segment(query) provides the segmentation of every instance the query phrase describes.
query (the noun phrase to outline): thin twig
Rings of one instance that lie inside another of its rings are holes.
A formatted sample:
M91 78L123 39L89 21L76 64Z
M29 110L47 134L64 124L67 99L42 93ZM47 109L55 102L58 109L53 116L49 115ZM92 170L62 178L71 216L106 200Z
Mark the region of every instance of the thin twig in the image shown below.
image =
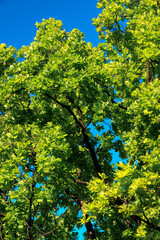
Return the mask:
M54 232L59 226L56 226L55 228L48 232L42 234L36 237L34 240L38 240L37 239L42 237L43 236L49 235L50 234ZM57 218L60 218L61 219L65 213L69 210L69 208L65 210L66 211ZM36 228L39 229L37 226L36 224ZM41 231L40 229L39 231Z
M88 185L88 182L76 179L75 179L72 177L71 177L74 182L78 184L87 185Z
M20 91L26 89L23 87L13 92L9 95L10 96L6 98L5 101L6 101L11 98L14 94L20 92Z

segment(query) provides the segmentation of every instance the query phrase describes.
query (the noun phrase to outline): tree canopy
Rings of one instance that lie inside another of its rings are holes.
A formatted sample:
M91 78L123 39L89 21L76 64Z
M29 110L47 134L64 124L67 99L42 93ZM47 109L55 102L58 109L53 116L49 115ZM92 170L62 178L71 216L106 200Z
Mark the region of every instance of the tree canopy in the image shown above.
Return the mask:
M99 0L97 7L103 10L93 22L101 40L97 47L92 47L92 43L85 43L84 34L77 29L67 32L63 29L62 22L51 18L36 24L38 29L34 41L28 46L24 46L18 50L13 47L0 44L0 82L1 86L0 97L0 131L1 135L0 146L0 235L1 239L26 239L30 240L43 239L78 239L76 230L84 224L86 228L84 239L112 240L121 239L131 240L135 239L158 240L160 235L160 135L160 30L160 0ZM113 165L111 150L118 152L122 161ZM95 136L91 129L93 127L100 133Z

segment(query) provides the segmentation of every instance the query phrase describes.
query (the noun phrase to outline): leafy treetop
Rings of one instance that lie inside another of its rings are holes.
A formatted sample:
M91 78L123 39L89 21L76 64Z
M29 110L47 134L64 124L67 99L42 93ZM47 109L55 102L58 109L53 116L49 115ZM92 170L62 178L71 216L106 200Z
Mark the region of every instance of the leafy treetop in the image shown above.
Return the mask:
M159 39L160 7L159 1L153 0L127 0L99 0L97 7L102 8L102 12L97 19L93 20L100 37L104 42L93 48L91 43L85 43L84 34L77 29L67 32L62 28L62 22L52 18L36 24L38 29L35 39L30 45L17 50L4 44L0 44L0 76L1 82L0 105L1 132L0 151L1 157L0 194L0 233L1 239L78 239L75 227L79 228L84 223L86 227L85 239L159 239L160 226L159 221L159 197L160 181L159 177L160 139L159 135L160 125L160 87L159 83L160 65ZM115 167L112 163L111 150L117 151L122 159L128 158L127 164L120 162ZM95 137L90 129L92 125L99 133Z

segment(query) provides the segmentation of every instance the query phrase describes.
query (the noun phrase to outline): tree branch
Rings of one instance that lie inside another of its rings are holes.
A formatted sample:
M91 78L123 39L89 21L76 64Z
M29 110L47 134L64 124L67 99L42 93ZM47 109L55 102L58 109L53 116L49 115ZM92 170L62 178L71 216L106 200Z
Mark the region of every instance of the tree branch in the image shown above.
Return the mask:
M30 233L29 231L30 227L28 223L23 219L24 223L26 223L27 227L27 234L28 240L31 240Z
M150 68L149 61L146 62L147 72L147 84L149 84L150 80Z
M82 119L82 112L80 108L78 107L79 114L80 116L80 120L78 120L76 116L69 106L63 103L59 102L56 98L52 96L47 93L45 93L45 95L54 100L57 104L66 109L67 109L68 112L72 115L74 119L77 124L78 125L79 125L83 135L85 144L91 155L93 162L94 166L98 175L99 178L99 174L98 173L102 173L100 165L98 164L98 160L96 154L89 141L89 139L88 135L86 131L86 127L83 122Z
M88 182L76 179L75 179L72 177L71 177L74 182L78 184L87 185L88 185Z
M122 109L127 110L127 107L125 107L122 105L116 102L111 98L111 102L114 104L117 104L118 107ZM103 90L103 92L107 93L108 96L111 97L111 95L108 90Z
M35 183L36 185L35 181L33 184L32 182L31 195L29 202L29 213L28 220L28 224L30 227L31 229L32 223L32 218L31 220L32 216L32 210L31 212L32 208L34 193Z
M5 204L9 205L9 203L7 201L3 191L0 189L0 192L2 196L5 203Z
M23 87L13 92L9 95L10 96L6 98L5 101L6 101L10 98L16 93L21 92L19 91L26 89Z
M146 219L146 220L142 218L137 215L134 215L136 214L130 216L131 219L139 226L141 225L141 221L142 222L146 223L149 227L154 229L160 231L160 227L153 224L152 224L146 216L144 212L143 213L143 214ZM121 209L121 205L124 203L127 204L126 200L121 198L117 198L113 201L115 202L110 202L111 205L116 208ZM118 204L115 206L114 203ZM141 203L142 205L142 202Z
M65 190L67 194L71 195L71 196L74 201L75 202L76 202L82 212L83 215L83 206L84 202L82 200L81 202L77 195L74 195L68 188ZM96 239L95 231L94 231L91 221L89 221L86 223L85 224L88 234L89 239L94 239L92 240ZM88 217L87 213L85 216L86 220Z
M57 226L50 231L42 234L36 237L34 240L38 240L37 239L42 237L43 236L49 235L50 234L54 232L59 226ZM64 213L60 214L62 215L58 217L61 218L62 218L67 211L69 210L69 208L65 210ZM36 228L40 231L41 231L38 227L36 224Z
M43 236L49 235L50 234L54 232L58 227L59 226L56 227L50 231L42 234L36 237L34 240L36 240L42 237Z
M100 83L97 83L104 89L103 92L107 93L108 96L111 97L111 95L107 89L106 90L107 87L102 83L104 82ZM111 98L111 102L114 104L117 104L118 107L122 109L127 110L127 107L125 107L119 103L118 103L115 101L113 100L115 99Z
M80 119L79 121L82 127L81 128L84 139L85 144L88 149L90 152L95 168L97 172L98 173L102 173L101 167L98 163L98 161L96 153L94 149L93 147L92 149L91 143L90 145L88 134L87 134L85 125L82 119L82 111L79 106L78 109ZM98 176L99 178L99 175Z
M89 237L89 239L94 239L92 240L96 239L95 231L94 231L91 221L90 221L86 223L85 224ZM86 218L87 220L88 216L86 213Z
M151 60L149 61L154 62L158 64L159 65L160 65L160 61L155 60Z
M140 220L147 224L149 227L154 229L160 231L160 227L153 224L148 220L143 220L145 219L140 218Z
M0 234L1 240L3 240L2 229L2 221L0 221Z

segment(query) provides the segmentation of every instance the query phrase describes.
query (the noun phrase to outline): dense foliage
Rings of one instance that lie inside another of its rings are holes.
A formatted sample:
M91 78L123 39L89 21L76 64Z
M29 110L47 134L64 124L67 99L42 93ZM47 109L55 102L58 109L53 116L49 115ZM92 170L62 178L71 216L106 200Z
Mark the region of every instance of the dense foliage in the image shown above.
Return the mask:
M62 27L62 23L52 18L36 24L38 29L34 42L17 50L13 47L8 47L4 44L0 44L0 78L1 82L0 103L0 131L1 135L0 146L0 235L1 239L26 239L30 240L43 239L77 239L77 229L85 223L86 229L84 239L112 240L121 239L160 239L160 160L160 86L159 82L160 74L160 4L158 0L99 0L97 7L102 9L102 13L93 22L103 42L93 48L91 43L86 43L83 34L77 28L67 33ZM111 150L117 151L123 161L113 165ZM93 127L100 133L94 136Z

